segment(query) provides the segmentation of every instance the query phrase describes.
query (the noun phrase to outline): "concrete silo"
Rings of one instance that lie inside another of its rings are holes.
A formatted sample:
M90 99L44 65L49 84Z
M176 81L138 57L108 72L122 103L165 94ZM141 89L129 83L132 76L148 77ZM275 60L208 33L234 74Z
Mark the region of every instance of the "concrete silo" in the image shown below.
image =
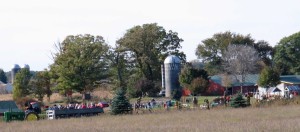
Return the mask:
M21 69L21 67L17 64L15 64L12 69L11 72L11 83L13 84L15 77L16 73L20 71Z
M30 72L30 66L28 64L24 64L23 68L26 69L28 69Z
M179 77L180 72L181 68L181 61L177 56L171 55L164 60L164 64L162 68L162 87L165 88L165 96L167 97L171 97L172 91L176 89L180 88Z

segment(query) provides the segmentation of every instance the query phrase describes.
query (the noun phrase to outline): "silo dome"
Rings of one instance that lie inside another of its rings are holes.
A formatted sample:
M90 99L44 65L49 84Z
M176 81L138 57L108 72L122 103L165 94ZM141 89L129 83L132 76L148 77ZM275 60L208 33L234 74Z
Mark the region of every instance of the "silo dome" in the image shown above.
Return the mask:
M164 61L164 64L175 63L181 63L181 61L178 57L174 55L172 55L168 56Z
M14 64L12 68L13 69L20 69L21 68L18 64Z
M29 65L28 64L24 64L23 68L30 69Z
M21 69L21 68L18 64L14 64L12 69L11 72L11 83L13 84L15 77L16 73L18 73Z

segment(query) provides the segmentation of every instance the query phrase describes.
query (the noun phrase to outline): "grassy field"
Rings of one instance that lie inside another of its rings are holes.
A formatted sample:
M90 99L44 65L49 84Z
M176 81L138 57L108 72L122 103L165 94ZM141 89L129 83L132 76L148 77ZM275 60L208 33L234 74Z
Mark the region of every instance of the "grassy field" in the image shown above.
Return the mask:
M107 114L94 117L73 118L69 119L49 120L43 120L35 122L12 122L8 123L0 122L1 132L13 132L17 131L36 132L41 132L45 131L58 132L62 131L66 132L77 131L87 131L91 132L96 131L100 131L102 132L109 131L167 131L171 132L182 131L207 131L238 132L250 131L261 132L275 132L290 131L295 132L300 131L300 113L299 115L300 105L290 105L288 106L281 106L262 108L253 108L253 107L237 109L229 108L223 108L208 110L187 110L177 111L177 110L165 112L150 113L135 115L130 115L114 116Z

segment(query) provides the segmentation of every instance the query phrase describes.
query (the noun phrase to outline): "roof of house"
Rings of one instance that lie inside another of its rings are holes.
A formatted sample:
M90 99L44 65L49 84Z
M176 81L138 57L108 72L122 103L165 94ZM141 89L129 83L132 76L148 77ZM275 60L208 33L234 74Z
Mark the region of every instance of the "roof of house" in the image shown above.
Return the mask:
M300 87L298 86L293 85L289 86L286 86L286 90L287 89L290 91L300 91Z
M279 88L275 87L270 87L267 92L270 93L281 92L281 90Z
M280 78L281 82L285 83L296 84L300 84L300 75L283 75L285 76L280 76Z
M256 85L259 77L259 74L250 74L245 77L245 83L244 81L243 86L252 86ZM229 75L229 79L230 78L232 83L230 84L233 86L240 86L241 84L239 80L241 80L241 77L243 76L239 75L235 76L231 75ZM222 80L223 76L221 75L213 75L215 76L211 76L210 78L213 82L218 83L218 84L223 86L222 84Z
M11 109L13 111L21 111L17 106L15 102L13 101L0 101L0 113L3 113L10 110Z

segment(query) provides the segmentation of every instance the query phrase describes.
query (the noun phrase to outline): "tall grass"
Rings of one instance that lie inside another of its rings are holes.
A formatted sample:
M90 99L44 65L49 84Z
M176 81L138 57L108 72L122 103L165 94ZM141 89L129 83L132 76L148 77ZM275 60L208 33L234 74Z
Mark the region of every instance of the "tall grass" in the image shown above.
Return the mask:
M115 131L154 131L181 132L185 131L192 132L197 131L201 132L208 131L236 132L253 131L264 132L300 131L300 105L289 105L289 106L258 108L251 107L238 109L228 108L205 110L185 110L179 111L175 110L166 112L150 113L135 115L129 115L113 116L106 114L94 117L72 118L68 119L48 120L44 120L33 122L20 122L0 123L1 132L12 131L38 132L49 131L54 132L88 131L90 132L95 131L99 131L103 132L108 131L110 132Z

